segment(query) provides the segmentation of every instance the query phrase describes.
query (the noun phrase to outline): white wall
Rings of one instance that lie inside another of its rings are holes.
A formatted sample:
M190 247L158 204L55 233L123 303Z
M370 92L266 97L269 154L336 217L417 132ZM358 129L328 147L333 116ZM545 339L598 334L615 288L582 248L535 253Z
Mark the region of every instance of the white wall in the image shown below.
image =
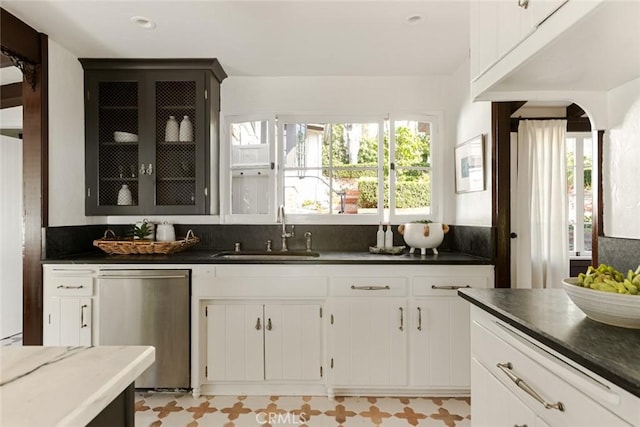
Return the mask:
M399 113L438 114L445 118L441 136L446 145L440 159L443 164L445 186L442 215L443 221L455 224L459 217L465 224L490 225L490 203L483 203L491 191L461 197L457 207L450 201L454 193L452 180L453 150L454 144L479 133L489 133L490 103L470 104L469 95L468 64L464 70L456 75L455 81L449 76L410 77L229 77L222 83L221 98L221 116L228 115L266 113L291 114L333 113L340 114L376 114ZM49 45L50 77L49 113L50 117L50 214L50 226L73 225L106 222L129 222L137 218L121 217L85 217L84 212L84 127L83 70L76 57L51 39ZM174 222L208 223L212 221L212 216L169 217ZM477 208L464 209L464 205L473 206L479 199L487 208L478 213ZM466 101L452 102L452 92ZM464 120L456 120L458 109L463 110ZM453 209L458 209L462 214L454 213Z
M610 127L610 131L605 132L605 137L603 153L603 211L604 232L606 236L640 239L640 194L638 190L640 150L640 77L608 92L607 104Z
M22 245L23 240L22 213L23 208L22 171L22 143L20 139L0 135L0 201L0 264L0 338L5 338L22 331ZM1 122L5 125L3 114Z
M78 58L53 40L49 38L49 187L49 226L76 225L95 223L97 218L84 216L84 191L85 185L84 162L84 127L83 70Z
M453 204L449 208L454 213L453 217L449 222L460 225L491 226L492 222L492 200L491 147L492 143L491 134L491 102L471 102L469 63L465 62L453 76L452 88L449 94L452 100L451 111L449 117L453 131L444 160L446 174L445 179L449 186L445 191L445 199ZM472 138L480 134L484 134L485 148L485 190L477 192L456 194L455 189L454 149L456 145Z

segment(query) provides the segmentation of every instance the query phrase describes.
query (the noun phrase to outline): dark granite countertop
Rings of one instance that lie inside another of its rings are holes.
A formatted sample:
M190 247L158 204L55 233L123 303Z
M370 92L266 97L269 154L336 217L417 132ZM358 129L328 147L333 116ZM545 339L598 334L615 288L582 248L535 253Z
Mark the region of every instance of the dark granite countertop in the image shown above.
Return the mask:
M43 259L41 263L62 264L211 264L331 264L414 264L419 265L423 264L478 265L492 265L491 259L479 257L458 252L441 252L437 255L430 254L423 257L419 255L406 253L398 255L376 254L365 252L320 252L320 256L303 260L249 260L227 259L213 257L214 254L222 251L196 251L188 250L183 252L167 255L160 254L146 255L111 255L101 252L95 252L63 257Z
M540 342L640 398L640 365L638 357L640 353L640 330L605 325L590 319L570 300L563 289L460 289L458 295L509 324Z

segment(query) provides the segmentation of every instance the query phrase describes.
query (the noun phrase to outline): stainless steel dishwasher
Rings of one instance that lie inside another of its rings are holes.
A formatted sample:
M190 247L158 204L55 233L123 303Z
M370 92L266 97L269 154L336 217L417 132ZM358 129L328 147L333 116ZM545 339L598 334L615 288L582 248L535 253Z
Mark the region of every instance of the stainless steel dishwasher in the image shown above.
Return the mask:
M101 270L97 282L98 291L97 312L98 328L96 340L98 345L153 345L156 350L155 363L144 372L135 382L135 388L189 388L190 340L190 280L189 270Z

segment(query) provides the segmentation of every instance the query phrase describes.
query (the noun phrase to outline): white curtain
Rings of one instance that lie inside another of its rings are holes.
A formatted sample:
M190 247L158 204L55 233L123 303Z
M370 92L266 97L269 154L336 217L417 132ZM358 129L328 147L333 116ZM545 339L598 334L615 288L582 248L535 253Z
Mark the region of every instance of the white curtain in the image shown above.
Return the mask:
M561 288L562 279L569 276L567 196L565 133L566 135L566 120L520 120L518 132L518 160L517 203L518 210L517 267L517 288Z

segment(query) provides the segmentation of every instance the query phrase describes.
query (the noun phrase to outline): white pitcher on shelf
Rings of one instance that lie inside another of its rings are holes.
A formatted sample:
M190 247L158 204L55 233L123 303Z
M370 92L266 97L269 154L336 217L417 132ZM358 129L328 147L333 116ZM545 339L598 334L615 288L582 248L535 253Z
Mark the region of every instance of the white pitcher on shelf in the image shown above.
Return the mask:
M179 142L193 142L193 127L189 117L185 115L182 120L180 124L179 133Z
M179 141L179 126L177 121L174 116L170 116L166 124L165 133L165 142L175 142Z

